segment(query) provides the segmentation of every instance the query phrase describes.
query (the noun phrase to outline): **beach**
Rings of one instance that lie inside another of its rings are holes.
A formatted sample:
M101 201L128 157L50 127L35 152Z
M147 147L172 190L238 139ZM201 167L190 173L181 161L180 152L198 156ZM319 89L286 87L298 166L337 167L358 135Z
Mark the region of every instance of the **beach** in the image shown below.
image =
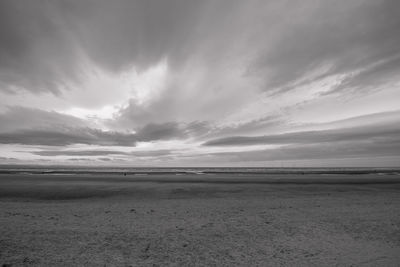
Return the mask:
M113 174L4 174L0 175L0 263L4 266L400 266L400 180L398 175L293 174L282 176L216 174L207 176L194 174L179 175L165 174L156 176Z

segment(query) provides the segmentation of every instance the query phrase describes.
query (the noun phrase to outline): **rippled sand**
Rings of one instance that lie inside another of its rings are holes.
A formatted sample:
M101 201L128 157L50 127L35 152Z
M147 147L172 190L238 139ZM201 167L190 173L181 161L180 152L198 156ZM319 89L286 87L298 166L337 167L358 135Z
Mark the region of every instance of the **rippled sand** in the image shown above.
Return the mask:
M319 184L312 180L319 177L293 177L298 183L239 183L247 177L231 179L214 177L214 182L154 182L132 181L115 177L79 177L0 175L0 263L15 266L199 266L399 266L400 258L400 183L395 182L398 177L391 177L387 183L374 183L383 177L361 177L329 176L331 183ZM342 179L357 182L343 184Z

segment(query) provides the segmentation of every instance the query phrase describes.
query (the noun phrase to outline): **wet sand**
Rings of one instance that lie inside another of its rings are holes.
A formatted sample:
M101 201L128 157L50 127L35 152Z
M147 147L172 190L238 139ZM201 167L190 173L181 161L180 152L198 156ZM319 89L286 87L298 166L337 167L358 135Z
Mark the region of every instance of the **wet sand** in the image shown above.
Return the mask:
M337 175L322 176L316 175L270 176L269 177L220 175L205 177L197 175L150 177L137 176L133 177L98 175L14 175L0 174L0 264L11 264L5 266L400 266L400 176L359 175L355 176Z

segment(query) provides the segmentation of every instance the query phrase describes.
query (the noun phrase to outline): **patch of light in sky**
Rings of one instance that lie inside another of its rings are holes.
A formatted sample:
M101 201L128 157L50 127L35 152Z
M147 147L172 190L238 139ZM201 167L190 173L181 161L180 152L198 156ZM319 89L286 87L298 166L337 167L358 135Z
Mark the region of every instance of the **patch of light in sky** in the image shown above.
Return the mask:
M87 76L87 80L83 85L84 90L73 92L69 95L62 97L65 99L71 99L71 104L80 104L82 101L87 102L95 102L98 104L92 104L88 109L86 104L84 108L80 105L58 111L84 119L112 119L116 112L122 107L126 105L132 99L139 104L143 105L150 101L155 99L165 86L168 72L167 63L164 59L157 64L142 72L137 72L134 68L119 74L112 74L98 70ZM110 102L114 102L114 105L103 105Z
M149 101L157 98L162 90L164 89L167 81L168 71L168 66L166 60L162 60L156 65L151 67L145 71L140 73L135 72L133 73L124 73L122 76L123 81L128 84L131 88L131 95L134 100L139 104L144 104Z
M79 118L86 119L92 119L96 120L97 119L111 119L118 110L119 109L115 106L105 106L99 109L87 109L75 107L64 111L62 112L65 114L71 115Z

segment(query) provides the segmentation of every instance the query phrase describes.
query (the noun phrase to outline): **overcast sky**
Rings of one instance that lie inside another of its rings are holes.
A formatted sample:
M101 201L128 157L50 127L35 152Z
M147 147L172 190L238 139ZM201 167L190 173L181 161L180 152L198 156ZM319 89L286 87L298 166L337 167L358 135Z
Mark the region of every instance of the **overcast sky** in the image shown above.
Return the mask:
M0 0L0 164L18 163L153 166L400 166L400 1L364 0L311 1L221 0L146 0L140 1L78 0L52 1Z

